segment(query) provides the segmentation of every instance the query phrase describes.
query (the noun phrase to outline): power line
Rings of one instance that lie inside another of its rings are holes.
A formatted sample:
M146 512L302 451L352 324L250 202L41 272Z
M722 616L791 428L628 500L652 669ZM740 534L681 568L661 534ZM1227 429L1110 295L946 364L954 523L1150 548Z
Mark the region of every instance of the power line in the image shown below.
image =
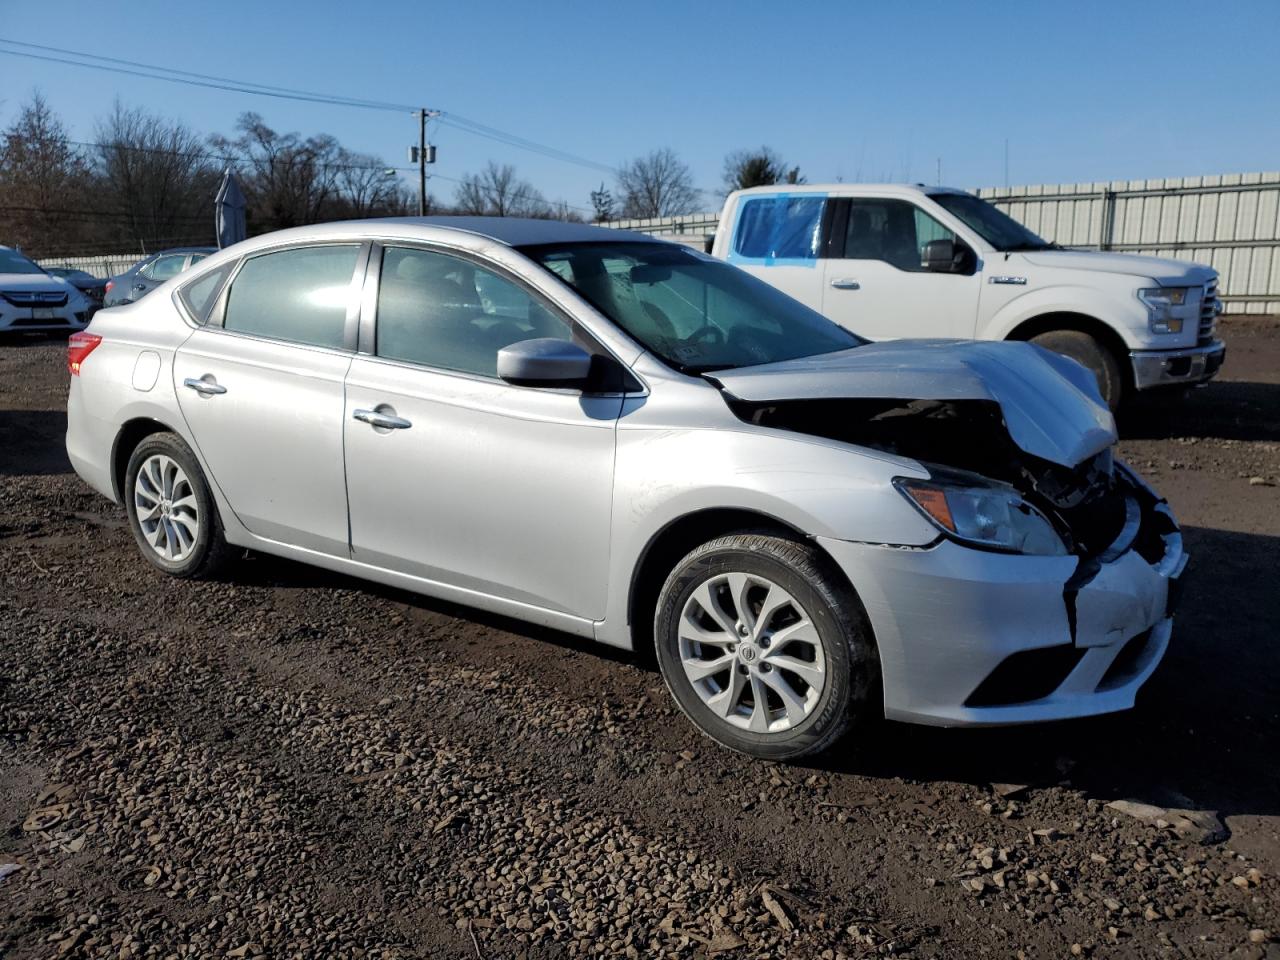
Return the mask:
M0 49L1 54L82 67L150 79L220 90L310 103L394 112L412 112L419 108L403 104L337 96L192 72L62 48L0 38L0 43L26 48L22 50ZM439 120L471 134L563 162L615 174L617 168L445 111L436 111ZM35 53L30 50L40 50L46 53Z
M336 95L323 94L292 88L229 78L166 67L159 67L135 61L27 42L0 38L0 42L15 46L90 59L153 71L243 87L251 87L263 91L307 97L322 97L335 102L341 102L352 106L401 112L411 111L417 108L385 101L367 100ZM167 79L161 76L156 79Z

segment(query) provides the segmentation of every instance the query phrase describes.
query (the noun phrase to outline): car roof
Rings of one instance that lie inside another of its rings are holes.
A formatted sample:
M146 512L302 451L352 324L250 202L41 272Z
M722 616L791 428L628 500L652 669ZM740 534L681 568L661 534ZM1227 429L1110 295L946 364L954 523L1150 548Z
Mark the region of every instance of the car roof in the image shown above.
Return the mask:
M802 194L813 193L843 196L847 195L854 196L865 194L877 196L915 197L934 194L959 194L967 192L957 188L921 184L889 183L847 183L840 182L820 184L777 184L751 188L735 191L735 195Z
M646 234L591 225L551 220L491 217L432 216L428 217L403 217L331 222L291 228L257 236L220 251L236 256L284 243L331 240L350 240L370 238L435 240L440 242L458 234L481 238L512 247L544 244L594 242L635 242L660 243L667 242Z

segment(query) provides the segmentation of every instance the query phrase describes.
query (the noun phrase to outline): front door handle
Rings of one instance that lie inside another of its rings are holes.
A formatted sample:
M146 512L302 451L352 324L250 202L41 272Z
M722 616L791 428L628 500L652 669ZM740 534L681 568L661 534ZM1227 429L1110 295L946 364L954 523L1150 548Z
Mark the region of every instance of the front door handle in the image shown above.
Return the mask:
M227 388L211 380L192 378L186 378L184 381L184 386L191 389L204 396L209 396L225 394L227 392Z
M381 429L406 429L412 426L411 421L394 415L374 410L357 409L353 413L353 419L364 422Z
M842 278L830 280L830 286L837 289L857 290L860 289L860 283L854 279Z

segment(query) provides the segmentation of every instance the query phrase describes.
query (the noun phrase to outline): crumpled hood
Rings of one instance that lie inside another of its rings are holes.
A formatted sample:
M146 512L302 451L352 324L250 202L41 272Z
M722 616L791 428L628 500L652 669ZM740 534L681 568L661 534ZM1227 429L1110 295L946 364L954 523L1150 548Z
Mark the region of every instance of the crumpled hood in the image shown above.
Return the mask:
M1216 272L1209 266L1177 260L1120 253L1058 250L1030 251L1023 254L1028 263L1045 268L1084 270L1128 275L1151 279L1164 286L1193 286L1206 284L1216 276Z
M871 343L841 352L707 374L732 396L750 402L853 398L954 401L985 400L999 404L1012 441L1026 453L1071 468L1116 443L1117 433L1113 417L1099 395L1093 374L1076 362L1029 343L949 340L899 340Z

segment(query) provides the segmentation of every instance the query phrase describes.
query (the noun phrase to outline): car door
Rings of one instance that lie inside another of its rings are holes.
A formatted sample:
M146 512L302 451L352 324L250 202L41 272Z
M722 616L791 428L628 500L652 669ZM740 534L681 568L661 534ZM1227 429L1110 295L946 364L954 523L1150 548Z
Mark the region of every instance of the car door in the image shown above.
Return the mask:
M582 619L604 616L616 421L621 411L622 395L512 386L496 377L497 350L510 343L535 337L583 338L579 329L529 287L500 268L451 252L418 247L389 245L372 253L365 294L361 346L347 376L344 427L353 560Z
M930 241L944 239L960 243L954 232L911 201L897 198L856 198L833 200L832 233L834 240L829 258L823 260L822 312L829 318L861 336L874 340L902 338L973 338L981 283L977 270L961 273L934 273L921 266L924 245Z
M173 372L181 409L214 483L220 488L235 514L251 533L271 540L343 557L348 555L347 509L343 465L344 381L356 343L360 288L368 246L347 243L304 245L270 251L247 258L231 277L208 323L199 327L177 351Z

